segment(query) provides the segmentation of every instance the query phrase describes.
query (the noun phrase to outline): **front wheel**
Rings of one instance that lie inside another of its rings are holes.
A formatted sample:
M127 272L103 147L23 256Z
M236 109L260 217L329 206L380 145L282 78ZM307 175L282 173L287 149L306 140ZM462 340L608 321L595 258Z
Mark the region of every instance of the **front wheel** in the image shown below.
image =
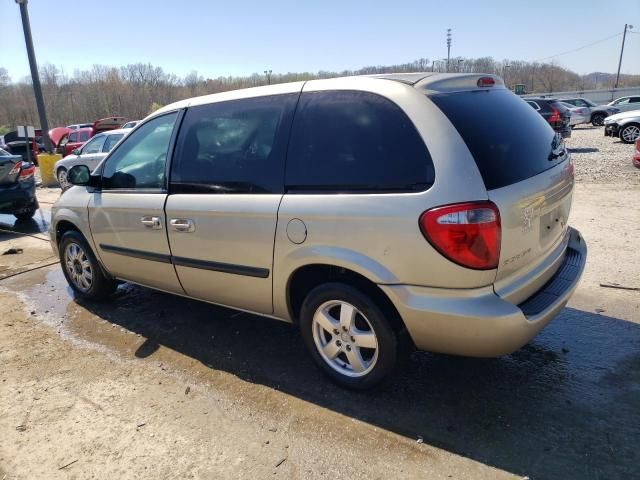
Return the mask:
M359 390L371 388L384 381L394 369L398 360L398 340L383 311L371 298L349 285L338 283L328 283L315 288L307 296L302 305L300 317L300 326L303 339L315 362L332 380L344 387Z
M635 142L640 136L640 125L631 124L624 127L620 132L620 139L625 143L630 144Z
M63 191L67 189L71 186L68 181L67 176L67 172L66 168L62 167L58 169L57 174L57 179L60 186Z
M65 278L77 296L89 300L100 300L105 298L115 291L117 282L105 274L92 251L83 236L78 231L68 231L63 235L59 245L59 256Z
M601 113L597 113L592 116L591 122L593 126L600 126L604 125L604 120L607 116Z

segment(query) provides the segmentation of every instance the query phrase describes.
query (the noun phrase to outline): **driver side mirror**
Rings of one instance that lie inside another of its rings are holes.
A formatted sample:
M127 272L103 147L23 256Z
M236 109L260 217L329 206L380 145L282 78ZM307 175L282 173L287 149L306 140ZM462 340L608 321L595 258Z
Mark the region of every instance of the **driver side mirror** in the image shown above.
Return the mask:
M74 155L80 156L81 154L81 150L79 149L73 149L71 153Z
M67 181L73 185L86 186L90 184L91 177L89 169L86 165L75 165L68 171L67 176Z

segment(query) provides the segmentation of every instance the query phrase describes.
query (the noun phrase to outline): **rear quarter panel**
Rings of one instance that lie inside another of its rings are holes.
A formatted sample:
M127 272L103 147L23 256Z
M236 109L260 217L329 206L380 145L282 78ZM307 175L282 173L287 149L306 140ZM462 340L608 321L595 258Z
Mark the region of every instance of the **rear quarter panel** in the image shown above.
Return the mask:
M320 263L339 266L356 271L377 284L406 284L450 288L471 288L489 285L495 278L495 270L480 271L464 268L446 259L431 246L420 231L418 222L421 214L429 208L464 201L487 200L487 193L474 161L466 145L444 114L422 93L412 87L396 82L377 79L347 79L306 83L304 91L337 90L360 90L379 94L389 99L402 108L412 121L423 139L433 159L435 171L435 183L428 191L418 193L378 194L285 194L279 209L274 252L274 312L276 316L290 319L287 307L287 283L293 272L304 265ZM305 242L299 245L291 242L286 233L288 223L297 217L306 224L307 236Z

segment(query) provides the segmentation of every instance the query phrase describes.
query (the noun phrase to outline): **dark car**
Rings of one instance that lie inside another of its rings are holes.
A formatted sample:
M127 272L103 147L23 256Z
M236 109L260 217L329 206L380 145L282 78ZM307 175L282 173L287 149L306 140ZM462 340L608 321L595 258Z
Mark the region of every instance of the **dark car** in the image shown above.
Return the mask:
M569 138L571 135L571 128L570 124L571 118L571 113L569 109L562 105L560 101L556 99L542 98L526 98L525 101L533 108L549 123L552 128L564 138Z
M31 219L34 215L38 207L35 190L35 164L24 161L20 155L13 155L0 148L0 213L4 213L13 214L18 220L23 221Z
M571 98L559 99L559 101L573 105L577 107L590 108L590 120L593 126L602 126L604 123L604 119L609 116L620 112L620 108L614 107L610 105L598 105L592 101L586 98L575 97Z
M41 129L35 129L35 137L30 137L27 141L24 137L19 137L17 131L12 131L6 134L4 137L5 146L1 147L9 153L13 155L20 155L24 161L31 161L37 165L38 163L38 153L45 151L44 141L43 139ZM29 155L27 155L27 149L30 149Z

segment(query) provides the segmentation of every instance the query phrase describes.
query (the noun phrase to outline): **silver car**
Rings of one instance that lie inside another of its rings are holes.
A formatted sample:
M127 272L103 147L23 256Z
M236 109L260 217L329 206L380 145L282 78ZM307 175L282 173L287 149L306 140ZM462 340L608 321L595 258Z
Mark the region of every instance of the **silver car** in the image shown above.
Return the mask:
M604 134L607 136L618 137L622 142L630 144L633 143L640 138L640 109L633 111L629 111L620 113L607 117L604 122L605 130Z
M72 154L65 157L55 163L53 171L61 188L65 189L70 186L67 180L67 173L70 168L76 165L86 165L92 172L111 150L130 130L128 129L119 129L105 132L96 135L86 142L79 148L74 150Z
M591 113L589 109L585 107L577 107L571 104L563 102L559 103L569 110L571 114L570 125L572 128L577 125L590 123Z
M616 99L608 104L609 106L617 108L620 112L624 112L636 110L640 109L640 96L633 96L621 97Z
M580 234L568 226L574 180L572 162L564 145L544 119L505 87L501 79L491 75L420 73L316 80L234 91L180 101L151 114L112 151L91 176L86 166L72 167L67 178L74 185L53 206L50 239L70 286L80 298L107 298L121 280L297 324L313 359L333 380L348 388L365 389L379 383L395 369L399 358L412 348L486 358L510 353L527 343L563 308L577 285L586 261L586 245Z

